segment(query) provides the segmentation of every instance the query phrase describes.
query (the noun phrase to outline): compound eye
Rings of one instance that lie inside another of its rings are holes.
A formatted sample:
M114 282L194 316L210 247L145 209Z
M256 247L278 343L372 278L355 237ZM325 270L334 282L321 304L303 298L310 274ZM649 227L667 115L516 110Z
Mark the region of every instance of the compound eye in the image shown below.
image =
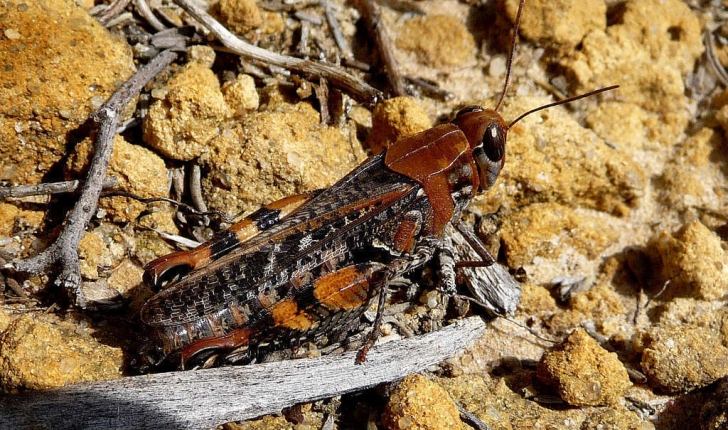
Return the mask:
M489 159L493 161L500 161L505 156L506 130L499 124L494 122L487 126L483 136L483 144L482 146L483 150Z

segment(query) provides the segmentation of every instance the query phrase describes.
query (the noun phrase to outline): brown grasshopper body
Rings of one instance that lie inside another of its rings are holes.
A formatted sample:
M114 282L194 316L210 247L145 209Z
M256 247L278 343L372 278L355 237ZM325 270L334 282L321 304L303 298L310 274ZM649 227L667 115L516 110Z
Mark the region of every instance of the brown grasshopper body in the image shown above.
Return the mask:
M454 120L394 143L382 154L370 158L329 188L280 200L264 207L210 241L190 251L176 252L149 263L145 269L146 282L163 290L145 303L140 319L158 334L164 355L178 356L182 365L212 355L227 357L253 357L261 349L279 349L309 340L321 345L339 339L354 327L375 296L380 300L372 334L358 355L361 362L378 334L388 282L428 262L438 250L454 269L453 251L445 252L454 242L452 234L461 234L474 253L480 258L474 265L491 266L494 261L474 234L459 224L461 214L475 196L492 188L505 162L505 148L508 129L529 113L615 88L609 87L531 110L508 125L496 110L472 106L459 111ZM516 286L511 297L499 304L497 299L487 306L496 311L513 311L521 290ZM476 273L476 278L484 282L500 282L507 274L497 271ZM454 290L454 274L445 275L446 290ZM508 84L507 75L499 107ZM520 19L521 3L516 21L516 31ZM509 58L509 74L515 38Z
M375 297L381 294L389 281L428 261L441 244L445 225L458 222L462 211L476 194L492 186L504 162L507 126L497 112L471 106L460 111L452 123L439 126L395 143L383 154L370 158L330 188L316 192L287 198L266 206L210 241L190 251L177 252L151 262L145 269L147 282L159 286L172 275L183 275L146 303L142 311L142 321L153 328L162 340L164 354L179 352L183 364L204 351L223 352L279 343L292 344L305 340L323 341L348 331Z

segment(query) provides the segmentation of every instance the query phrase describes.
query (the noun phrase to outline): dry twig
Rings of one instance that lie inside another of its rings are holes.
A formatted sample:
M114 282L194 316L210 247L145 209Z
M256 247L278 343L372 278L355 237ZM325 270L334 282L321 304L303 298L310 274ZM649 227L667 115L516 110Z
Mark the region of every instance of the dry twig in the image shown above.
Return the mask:
M706 29L703 36L704 45L706 46L706 54L709 62L714 70L716 75L720 81L724 86L728 86L728 73L719 60L715 49L713 37L712 33Z
M120 87L102 107L92 114L92 118L100 124L95 146L95 153L90 165L86 180L81 189L81 196L66 220L66 224L62 232L52 245L34 257L5 265L3 268L37 274L55 263L60 263L62 269L55 283L68 291L74 293L77 305L85 309L87 304L81 289L81 280L78 251L78 246L86 226L91 217L95 213L113 148L113 141L117 131L122 110L141 89L148 82L176 58L177 54L171 51L164 51L136 73Z
M326 2L323 3L326 18L333 35L336 43L339 49L346 58L352 58L353 56L351 49L349 45L343 35L336 19L333 8Z
M98 21L102 24L106 25L126 7L131 0L116 0L110 4L108 8L98 17Z
M76 192L83 182L75 179L71 181L64 181L52 183L44 183L36 185L30 185L0 188L0 202L9 198L27 197L29 196L55 194L68 193ZM114 176L104 178L102 185L103 189L115 188L119 180Z
M228 223L232 223L239 215L230 216L220 211L213 211L201 212L194 208L194 207L173 199L163 197L143 198L134 194L123 191L110 191L102 193L101 197L112 197L117 196L130 198L145 204L148 204L158 202L163 202L168 203L183 209L192 214L200 216L216 216ZM178 213L182 213L179 210Z
M147 23L157 31L162 31L168 29L154 14L146 0L135 0L135 4L136 8L141 16L145 19Z
M190 371L163 373L74 386L23 395L0 397L0 423L9 428L54 428L58 429L115 428L212 428L230 421L250 419L267 414L278 413L285 407L362 390L402 378L411 373L420 371L449 357L482 335L486 325L478 318L473 317L432 333L417 337L387 343L373 348L368 355L368 362L362 365L355 364L354 352L336 356Z
M423 78L418 77L404 76L405 81L409 82L409 84L418 87L422 92L424 94L430 97L443 101L449 101L454 99L455 95L452 93L439 87L437 83Z
M329 102L328 98L329 94L329 90L327 80L323 78L319 80L319 84L314 87L315 94L318 100L319 100L321 124L329 124L331 121L329 110Z
M176 3L208 29L223 45L238 55L257 61L291 70L315 79L326 78L331 84L344 90L358 101L365 103L373 103L381 97L381 92L368 84L334 66L288 56L281 55L250 44L237 37L200 7L187 0L175 0Z
M379 0L380 4L399 12L408 14L425 15L426 13L422 8L412 1L406 0Z
M300 38L298 46L298 54L304 58L308 57L308 45L310 29L310 25L309 21L301 20L301 27Z
M306 8L312 6L320 4L320 0L312 0L291 2L279 0L271 0L269 1L264 1L260 2L259 7L265 10L273 12L285 12L298 11Z
M385 73L395 96L405 96L406 94L401 74L392 50L390 40L382 24L380 12L374 4L372 0L358 0L356 3L367 28L375 43L381 59Z
M199 212L207 212L208 210L204 198L202 194L202 188L201 181L202 177L201 168L199 164L193 164L191 171L190 180L189 182L190 196L195 207Z
M485 423L476 415L468 411L458 402L453 399L461 415L462 420L473 428L477 430L493 430Z

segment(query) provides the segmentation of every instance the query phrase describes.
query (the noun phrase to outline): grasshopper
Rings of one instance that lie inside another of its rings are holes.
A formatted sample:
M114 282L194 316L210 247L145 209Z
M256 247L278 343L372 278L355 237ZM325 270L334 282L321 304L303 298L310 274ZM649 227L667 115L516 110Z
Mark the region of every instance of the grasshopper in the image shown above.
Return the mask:
M519 8L503 91L495 110L473 105L460 110L452 121L393 143L384 153L369 158L330 188L288 197L265 206L206 243L191 250L172 253L149 263L145 268L145 282L163 289L143 306L140 319L157 333L164 355L177 357L181 366L213 356L254 356L258 349L278 349L309 340L322 345L340 339L357 326L363 313L377 297L378 309L371 333L356 359L363 362L380 329L388 284L394 279L428 262L459 233L480 258L476 265L487 267L496 262L473 232L460 223L461 214L476 195L487 191L494 185L505 162L507 130L531 112L615 88L610 87L529 111L508 124L497 111L506 93L522 4ZM445 276L445 290L454 290L454 276ZM503 279L502 267L491 279ZM512 299L502 311L514 311Z

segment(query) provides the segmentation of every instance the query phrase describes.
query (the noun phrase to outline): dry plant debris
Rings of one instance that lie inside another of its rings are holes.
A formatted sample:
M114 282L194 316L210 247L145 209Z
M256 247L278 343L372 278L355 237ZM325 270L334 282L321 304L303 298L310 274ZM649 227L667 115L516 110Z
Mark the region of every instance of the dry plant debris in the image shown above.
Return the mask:
M114 7L58 0L51 9L34 0L0 5L0 182L0 262L29 271L3 269L0 285L0 387L7 393L117 377L131 367L139 336L138 310L152 292L141 282L142 265L175 248L158 233L206 238L225 222L163 202L143 204L126 196L96 197L105 186L147 198L195 196L196 207L233 215L289 195L330 185L370 154L403 136L433 125L466 104L493 106L502 87L510 28L518 1L480 2L450 0L351 2L224 0L206 12L197 2L114 2ZM405 411L404 401L440 396L442 401L420 404L434 414L410 412L380 420L381 407L361 397L343 397L337 409L324 402L301 409L300 423L344 428L353 422L428 429L427 419L453 409L443 391L492 428L562 427L566 421L576 428L718 428L725 420L726 337L723 310L728 291L727 95L720 76L728 62L727 14L721 8L676 0L570 1L527 0L510 89L500 113L507 119L561 96L619 83L619 91L535 114L510 129L506 166L494 190L471 205L469 219L493 213L502 263L529 274L516 320L550 343L509 322L497 320L470 350L440 366L435 382L411 376L390 397L389 411ZM142 91L134 90L98 130L89 117L153 58L163 61ZM384 326L391 335L441 323L444 312L427 293L402 317ZM229 428L285 428L297 419L291 414ZM585 374L595 391L585 392L565 387ZM107 147L103 168L89 175L90 159ZM556 367L565 352L580 356L567 370ZM87 190L78 206L78 194L56 195L49 192L80 188ZM580 284L569 297L550 287ZM60 261L60 270L42 270ZM606 359L611 366L593 366Z

